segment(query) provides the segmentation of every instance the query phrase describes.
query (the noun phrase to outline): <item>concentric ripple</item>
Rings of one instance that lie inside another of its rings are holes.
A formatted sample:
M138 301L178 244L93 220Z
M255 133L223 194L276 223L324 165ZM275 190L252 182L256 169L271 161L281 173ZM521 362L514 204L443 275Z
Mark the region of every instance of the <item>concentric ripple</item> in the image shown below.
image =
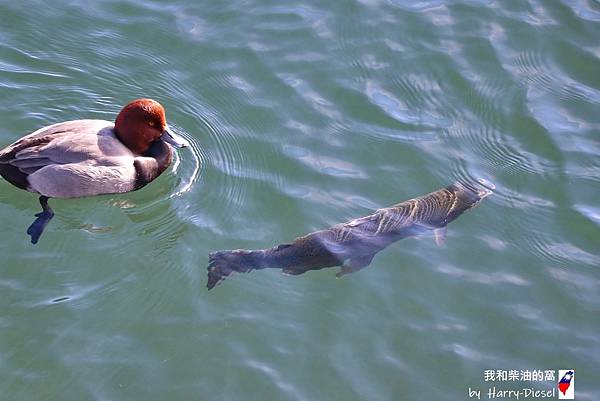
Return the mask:
M173 173L177 175L180 180L180 185L170 196L170 198L177 196L180 196L191 190L196 182L201 178L201 168L208 158L208 155L204 154L203 148L196 138L179 130L177 126L172 124L171 126L175 131L177 133L187 140L190 145L189 150L191 154L191 163L184 163L187 158L183 158L183 163L179 152L175 152L175 157L172 166ZM177 174L182 170L182 175ZM188 152L187 148L184 152Z
M598 206L600 106L600 10L596 1L380 0L313 2L134 0L42 2L38 0L3 1L0 15L0 148L42 125L79 118L114 119L121 106L133 98L152 97L165 106L169 124L191 143L189 149L178 149L172 167L140 191L80 199L51 199L55 215L37 246L31 245L25 232L40 207L36 197L0 179L0 292L0 398L20 400L220 400L463 400L469 388L487 387L482 373L488 369L562 369L567 361L578 370L577 400L599 400L600 394L589 377L600 370L599 320L600 210ZM448 226L446 244L440 248L429 236L403 239L378 254L367 268L338 280L331 268L286 278L274 268L239 276L209 293L205 292L207 255L215 250L266 248L457 182L477 183L492 194ZM549 390L556 382L531 383Z

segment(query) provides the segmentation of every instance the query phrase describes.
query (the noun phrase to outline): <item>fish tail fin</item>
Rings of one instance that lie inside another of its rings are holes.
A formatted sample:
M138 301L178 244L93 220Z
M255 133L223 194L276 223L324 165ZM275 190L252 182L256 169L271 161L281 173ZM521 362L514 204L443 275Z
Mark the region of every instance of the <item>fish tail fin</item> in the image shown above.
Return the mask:
M256 269L260 269L264 268L261 264L262 251L238 250L227 250L223 251L217 251L209 253L209 259L207 289L211 289L224 280L233 272L237 272L246 273Z

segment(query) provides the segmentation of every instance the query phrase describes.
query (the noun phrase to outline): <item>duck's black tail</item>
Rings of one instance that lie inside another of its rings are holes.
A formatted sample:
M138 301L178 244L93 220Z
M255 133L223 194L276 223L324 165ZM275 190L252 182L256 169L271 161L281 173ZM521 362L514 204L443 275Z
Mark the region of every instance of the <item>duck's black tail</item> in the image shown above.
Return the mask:
M218 251L209 253L209 259L207 289L209 290L229 276L233 272L240 272L245 273L257 269L261 269L265 267L261 263L264 258L264 251L259 250L255 251L245 250L232 250Z

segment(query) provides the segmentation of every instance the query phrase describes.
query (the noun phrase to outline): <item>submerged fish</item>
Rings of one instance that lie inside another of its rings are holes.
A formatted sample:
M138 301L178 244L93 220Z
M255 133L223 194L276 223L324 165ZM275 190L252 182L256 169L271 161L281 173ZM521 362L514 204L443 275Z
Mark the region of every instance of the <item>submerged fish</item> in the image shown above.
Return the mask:
M257 250L230 250L211 252L209 258L207 289L211 289L233 272L246 272L267 268L278 268L287 274L298 275L310 270L317 270L329 267L342 266L336 277L357 271L369 265L376 254L391 244L401 239L433 230L435 242L439 245L443 244L446 234L446 225L468 210L472 208L492 192L478 183L462 183L457 183L420 197L402 202L391 207L379 209L373 214L343 223L297 238L290 243L281 244L269 249Z

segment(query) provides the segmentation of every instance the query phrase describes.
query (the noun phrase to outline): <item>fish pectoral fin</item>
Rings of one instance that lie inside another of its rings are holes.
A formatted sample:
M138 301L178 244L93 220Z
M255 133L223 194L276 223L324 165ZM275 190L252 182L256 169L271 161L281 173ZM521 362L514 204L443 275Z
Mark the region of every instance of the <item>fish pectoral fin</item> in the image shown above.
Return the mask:
M443 228L438 228L433 230L434 236L434 240L437 246L442 246L445 244L447 231L446 227L441 227Z
M295 269L291 267L287 267L282 269L282 273L286 275L300 275L306 272L304 271L306 270L301 270Z
M344 264L336 274L336 278L340 278L347 274L350 274L358 271L368 266L371 262L375 254L367 254L367 255L351 258Z

